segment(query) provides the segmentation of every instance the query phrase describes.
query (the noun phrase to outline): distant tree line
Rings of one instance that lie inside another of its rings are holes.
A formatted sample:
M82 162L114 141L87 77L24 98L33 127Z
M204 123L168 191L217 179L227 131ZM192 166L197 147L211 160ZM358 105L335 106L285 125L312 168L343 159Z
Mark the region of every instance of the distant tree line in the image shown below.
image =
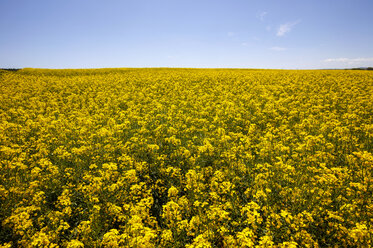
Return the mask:
M13 71L17 71L21 69L22 68L0 68L0 70Z
M350 70L373 70L373 67L362 67L360 68L353 68Z

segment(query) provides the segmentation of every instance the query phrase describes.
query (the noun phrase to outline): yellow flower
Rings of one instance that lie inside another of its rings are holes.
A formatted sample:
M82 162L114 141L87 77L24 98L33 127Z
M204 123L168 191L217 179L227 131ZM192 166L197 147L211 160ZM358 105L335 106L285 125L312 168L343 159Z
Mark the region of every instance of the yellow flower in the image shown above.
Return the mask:
M179 192L177 188L173 186L171 186L168 191L168 197L171 198L176 198L178 196L178 192Z
M250 228L246 228L240 232L238 232L236 236L237 238L237 243L238 243L240 247L254 247L254 244L255 236L253 232Z
M111 229L110 231L104 234L102 241L102 245L105 247L119 247L119 243L120 237L119 233L117 229Z
M68 242L66 247L69 248L83 248L84 246L84 244L78 240L72 239L74 240L72 240Z
M189 248L211 248L212 246L210 242L206 239L204 234L200 234L194 239L192 244L188 244L184 247Z

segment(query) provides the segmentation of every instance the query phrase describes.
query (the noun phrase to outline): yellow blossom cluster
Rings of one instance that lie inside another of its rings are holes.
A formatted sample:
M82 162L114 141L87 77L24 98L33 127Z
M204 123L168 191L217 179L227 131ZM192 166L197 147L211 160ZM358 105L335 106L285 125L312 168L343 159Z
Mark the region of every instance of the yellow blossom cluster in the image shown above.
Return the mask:
M7 247L273 247L372 247L373 242L373 73L368 71L326 70L313 71L210 69L125 69L65 70L23 69L16 72L0 70L0 247Z

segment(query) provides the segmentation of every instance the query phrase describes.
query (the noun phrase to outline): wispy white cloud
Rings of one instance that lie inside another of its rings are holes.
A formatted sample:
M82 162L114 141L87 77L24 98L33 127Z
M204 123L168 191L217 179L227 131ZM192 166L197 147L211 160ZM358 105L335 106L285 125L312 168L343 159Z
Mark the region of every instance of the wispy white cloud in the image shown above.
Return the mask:
M352 65L355 64L365 63L369 62L373 62L373 57L362 57L358 58L332 58L326 59L322 62L331 63L340 63Z
M258 14L258 19L259 17L260 21L264 21L265 17L268 13L269 12L263 11Z
M296 25L300 22L299 20L295 22L290 22L280 25L278 29L277 28L277 33L276 35L280 37L285 35L285 34L289 32L293 29L295 25Z
M241 45L243 46L247 46L250 45L246 42L242 42Z
M235 33L233 32L229 32L228 31L227 36L231 37L235 36Z
M270 50L277 51L283 51L287 50L287 48L281 47L274 46L276 47L271 47Z

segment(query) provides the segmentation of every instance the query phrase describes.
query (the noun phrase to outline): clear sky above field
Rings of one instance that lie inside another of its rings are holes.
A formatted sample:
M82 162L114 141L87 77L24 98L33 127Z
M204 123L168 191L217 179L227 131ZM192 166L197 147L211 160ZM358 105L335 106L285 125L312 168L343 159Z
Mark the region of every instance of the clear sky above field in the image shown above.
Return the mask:
M299 0L224 0L111 0L105 1L89 0L34 0L0 0L0 67L84 68L115 67L223 67L256 68L337 68L373 66L373 0L319 0L315 1Z

